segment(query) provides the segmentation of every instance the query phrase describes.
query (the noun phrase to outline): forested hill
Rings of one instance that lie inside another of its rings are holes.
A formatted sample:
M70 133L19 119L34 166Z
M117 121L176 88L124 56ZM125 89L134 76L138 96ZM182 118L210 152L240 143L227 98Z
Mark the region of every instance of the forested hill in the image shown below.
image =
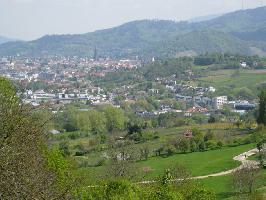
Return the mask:
M179 55L185 55L209 52L225 52L243 54L255 54L266 55L266 6L254 9L246 10L230 13L214 19L198 23L178 22L163 20L143 20L130 22L114 28L78 35L55 35L45 36L37 40L29 42L11 42L0 45L0 55L15 55L17 54L30 56L51 55L70 55L92 56L96 46L100 56L118 57L127 57L140 55L149 58L154 56L161 57L169 57Z

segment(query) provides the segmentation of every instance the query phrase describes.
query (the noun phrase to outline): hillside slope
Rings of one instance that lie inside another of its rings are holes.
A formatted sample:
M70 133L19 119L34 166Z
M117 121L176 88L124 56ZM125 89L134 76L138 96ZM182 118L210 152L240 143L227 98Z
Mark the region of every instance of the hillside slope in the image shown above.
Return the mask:
M36 56L59 55L72 56L76 55L85 56L92 56L96 46L100 56L109 57L131 57L140 56L148 58L155 56L160 57L171 56L175 56L183 52L192 52L196 53L213 52L227 52L243 54L253 54L257 52L265 53L266 45L266 7L260 8L233 12L214 19L198 23L180 22L179 23L165 20L143 20L130 22L117 27L80 35L55 35L45 36L37 40L28 42L11 42L0 45L0 55L15 55L17 54L29 56Z

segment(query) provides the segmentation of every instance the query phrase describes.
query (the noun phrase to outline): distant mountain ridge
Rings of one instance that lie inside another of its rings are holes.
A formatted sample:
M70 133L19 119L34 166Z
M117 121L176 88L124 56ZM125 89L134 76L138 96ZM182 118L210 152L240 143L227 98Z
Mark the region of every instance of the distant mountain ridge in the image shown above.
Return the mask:
M18 54L28 56L42 56L57 55L72 56L76 55L81 56L92 56L96 46L99 55L106 57L116 57L116 58L140 56L145 58L158 57L171 57L181 55L186 55L186 52L192 52L196 54L210 52L223 52L252 55L259 52L262 56L266 51L266 7L261 7L255 9L243 10L227 14L205 21L195 23L185 22L177 22L166 20L142 20L130 22L117 27L93 32L84 34L68 35L53 35L45 36L37 40L26 42L10 42L0 45L0 55L14 55Z
M194 18L187 20L188 22L193 23L197 23L207 21L212 20L221 16L225 14L213 14L215 15L210 15L202 16Z
M13 41L15 40L7 37L1 36L0 37L0 45L7 42Z

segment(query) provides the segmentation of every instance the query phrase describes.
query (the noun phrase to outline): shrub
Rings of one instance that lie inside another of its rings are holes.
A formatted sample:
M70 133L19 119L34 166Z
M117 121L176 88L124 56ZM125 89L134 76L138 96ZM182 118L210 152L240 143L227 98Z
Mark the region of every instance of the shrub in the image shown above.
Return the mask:
M167 156L170 156L174 154L176 150L174 146L172 145L168 145L164 148Z

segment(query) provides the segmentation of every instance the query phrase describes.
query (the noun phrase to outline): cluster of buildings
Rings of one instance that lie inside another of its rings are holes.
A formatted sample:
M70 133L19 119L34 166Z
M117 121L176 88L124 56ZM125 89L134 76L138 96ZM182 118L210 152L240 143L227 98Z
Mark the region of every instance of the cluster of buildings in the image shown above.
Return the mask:
M137 114L145 117L156 116L170 112L184 113L185 116L192 116L193 113L204 113L208 114L210 111L222 109L225 105L229 106L234 112L242 113L255 108L255 104L250 103L246 101L228 101L227 96L219 96L211 98L216 91L213 86L205 87L194 86L188 83L177 83L177 77L162 78L158 77L155 81L153 86L146 90L142 90L138 88L138 84L120 86L110 91L100 87L91 81L90 77L103 78L109 73L135 69L141 66L141 61L137 59L135 60L120 60L72 57L55 57L45 58L30 58L18 57L0 58L0 74L12 80L20 82L26 89L21 95L25 103L29 103L34 106L38 106L45 104L51 107L55 107L75 102L82 102L86 104L96 105L109 104L120 107L122 101L117 100L120 96L125 101L134 103L139 99L146 98L152 96L160 96L160 88L162 87L173 95L175 101L183 102L189 107L182 109L176 109L171 105L163 105L158 109L151 112L146 110L136 110ZM187 75L189 81L193 73L188 71Z
M70 103L74 101L87 101L93 104L107 103L112 100L113 96L112 94L109 95L101 88L91 82L88 77L94 76L97 77L104 77L107 73L120 71L131 70L140 67L140 60L123 60L101 59L95 59L75 57L56 57L42 58L34 58L16 57L0 58L0 75L8 78L8 79L19 82L21 85L25 86L26 90L23 94L21 94L25 102L30 103L35 106L39 106L41 103L58 104L63 104Z
M48 103L52 108L52 105L60 105L68 104L74 102L82 102L85 104L97 105L104 104L109 104L112 99L111 95L109 96L103 93L102 92L101 88L96 88L95 92L91 90L90 91L86 90L85 91L77 90L67 92L63 90L59 92L49 93L41 89L33 92L32 90L28 90L24 93L22 95L24 98L24 102L30 104L34 106L40 106L42 102L43 103Z
M0 74L14 80L22 81L27 82L38 81L53 82L60 81L64 81L64 79L77 78L82 78L86 77L90 75L94 76L105 76L107 73L116 71L125 70L131 70L137 68L141 65L141 61L137 60L123 60L101 59L94 60L94 59L74 57L55 57L48 58L32 58L16 57L4 58L0 59Z

